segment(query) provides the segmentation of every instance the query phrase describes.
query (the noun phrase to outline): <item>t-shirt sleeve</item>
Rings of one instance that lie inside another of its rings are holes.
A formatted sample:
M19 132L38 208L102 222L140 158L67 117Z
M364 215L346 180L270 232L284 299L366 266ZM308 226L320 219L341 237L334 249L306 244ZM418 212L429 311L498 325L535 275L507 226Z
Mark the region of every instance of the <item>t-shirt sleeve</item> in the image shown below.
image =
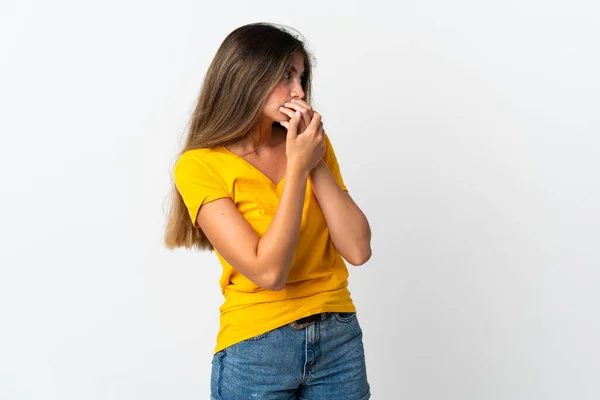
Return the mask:
M201 205L215 200L220 198L231 197L224 185L221 179L208 168L197 158L185 153L181 155L174 168L174 181L177 189L181 195L188 210L191 221L195 227L199 227L196 222L197 214Z
M323 159L326 164L342 190L348 191L347 187L346 187L341 174L340 167L337 160L334 150L328 135L324 132L324 136L326 147L326 151Z

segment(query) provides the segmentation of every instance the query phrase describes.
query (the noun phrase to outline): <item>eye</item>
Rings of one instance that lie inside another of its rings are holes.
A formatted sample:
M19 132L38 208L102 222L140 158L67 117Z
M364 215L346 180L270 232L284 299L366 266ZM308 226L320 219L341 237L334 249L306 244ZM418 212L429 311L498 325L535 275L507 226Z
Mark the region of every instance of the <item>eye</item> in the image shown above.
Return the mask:
M282 77L286 80L290 79L290 73L291 72L287 71L284 73L284 77Z

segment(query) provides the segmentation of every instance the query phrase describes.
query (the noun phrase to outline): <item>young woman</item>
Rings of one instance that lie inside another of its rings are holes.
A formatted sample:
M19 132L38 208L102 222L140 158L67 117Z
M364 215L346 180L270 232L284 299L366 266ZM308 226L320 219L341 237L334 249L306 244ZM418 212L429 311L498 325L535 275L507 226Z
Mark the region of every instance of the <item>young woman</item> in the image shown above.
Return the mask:
M259 23L242 26L229 34L219 48L206 74L185 144L174 167L173 201L165 238L167 248L183 247L214 251L223 267L220 283L225 300L220 309L220 328L212 362L211 393L213 399L366 399L370 397L361 330L347 285L348 271L343 259L355 266L364 264L371 256L371 231L366 217L347 192L330 139L324 131L322 117L310 105L311 57L299 37L276 25Z

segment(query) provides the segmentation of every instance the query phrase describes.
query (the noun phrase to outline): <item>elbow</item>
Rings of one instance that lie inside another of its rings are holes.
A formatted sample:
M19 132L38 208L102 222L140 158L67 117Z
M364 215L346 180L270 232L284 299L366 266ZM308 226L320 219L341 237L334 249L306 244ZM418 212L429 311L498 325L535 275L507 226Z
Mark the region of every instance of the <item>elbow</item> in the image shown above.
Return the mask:
M270 274L270 275L263 277L262 281L260 286L267 290L276 291L280 291L285 289L287 277L281 276L278 274Z
M354 266L360 266L364 264L371 258L372 252L370 246L365 249L359 252L358 252L351 257L347 258L346 259L347 262Z
M263 288L267 290L274 291L281 291L286 288L286 284L284 281L283 283L279 282L276 282L274 283L262 285Z
M284 283L278 283L271 285L271 287L267 289L269 290L274 291L281 291L286 288L286 282L282 282Z

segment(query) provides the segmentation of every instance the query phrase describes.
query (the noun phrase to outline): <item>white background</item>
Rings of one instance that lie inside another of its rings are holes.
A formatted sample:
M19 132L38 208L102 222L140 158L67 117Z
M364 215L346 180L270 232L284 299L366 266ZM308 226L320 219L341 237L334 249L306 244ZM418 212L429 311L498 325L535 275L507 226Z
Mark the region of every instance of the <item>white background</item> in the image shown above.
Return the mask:
M600 7L594 1L334 1L262 2L138 1L2 1L0 8L0 196L0 400L208 399L210 363L218 326L220 268L215 254L165 249L162 244L171 169L207 67L224 37L239 25L262 20L300 29L316 59L314 105L322 114L350 192L371 222L373 255L367 265L350 268L350 286L362 326L373 399L600 399L600 254L600 138Z

